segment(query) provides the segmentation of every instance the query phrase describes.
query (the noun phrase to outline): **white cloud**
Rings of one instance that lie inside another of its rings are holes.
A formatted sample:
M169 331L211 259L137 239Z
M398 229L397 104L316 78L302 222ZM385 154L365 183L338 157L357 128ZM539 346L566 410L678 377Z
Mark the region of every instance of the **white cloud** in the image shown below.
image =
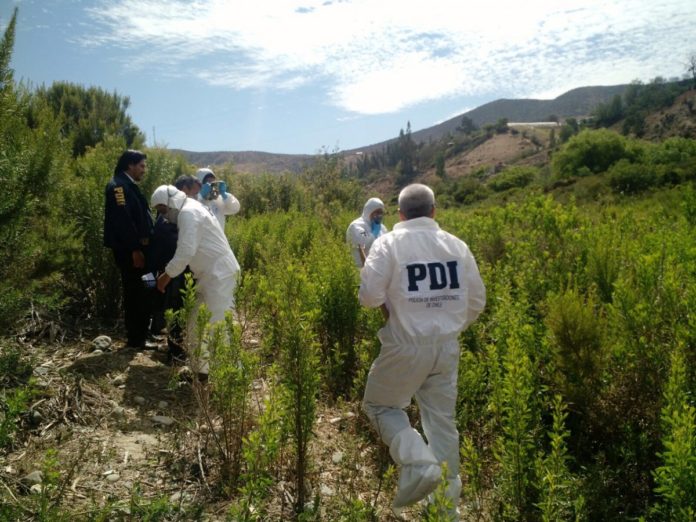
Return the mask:
M352 113L374 114L391 112L429 100L497 92L512 92L541 97L554 97L573 86L621 83L657 75L681 75L685 41L696 41L696 13L691 0L550 1L532 0L523 3L516 0L468 3L457 0L350 0L329 2L322 0L285 0L245 2L218 0L179 1L169 0L110 0L89 11L97 23L91 39L92 44L123 47L131 67L156 67L164 73L198 77L201 81L237 89L296 89L313 83L324 87L326 101Z

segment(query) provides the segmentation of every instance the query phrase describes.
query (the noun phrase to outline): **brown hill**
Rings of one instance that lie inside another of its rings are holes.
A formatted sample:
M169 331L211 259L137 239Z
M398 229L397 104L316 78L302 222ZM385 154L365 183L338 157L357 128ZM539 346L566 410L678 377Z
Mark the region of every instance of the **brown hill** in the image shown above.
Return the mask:
M281 154L253 151L230 151L196 152L179 149L172 149L174 153L182 154L188 162L198 167L222 165L231 163L237 172L253 174L270 173L274 174L283 172L296 173L302 172L316 160L316 156L308 155Z

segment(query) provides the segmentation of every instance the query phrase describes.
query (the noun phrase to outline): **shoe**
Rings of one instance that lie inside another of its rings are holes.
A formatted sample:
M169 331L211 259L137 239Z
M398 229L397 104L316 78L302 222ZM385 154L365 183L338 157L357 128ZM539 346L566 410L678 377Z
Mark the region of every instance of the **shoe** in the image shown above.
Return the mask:
M167 344L168 345L167 352L167 360L169 364L181 363L185 362L186 358L186 353L184 349L177 343L171 339L168 339Z
M159 344L148 340L144 342L142 347L147 350L155 350L158 348Z
M425 498L435 490L440 482L441 478L441 466L434 464L428 464L424 465L406 465L401 467L397 493L392 505L392 509L399 512L405 507L416 503Z

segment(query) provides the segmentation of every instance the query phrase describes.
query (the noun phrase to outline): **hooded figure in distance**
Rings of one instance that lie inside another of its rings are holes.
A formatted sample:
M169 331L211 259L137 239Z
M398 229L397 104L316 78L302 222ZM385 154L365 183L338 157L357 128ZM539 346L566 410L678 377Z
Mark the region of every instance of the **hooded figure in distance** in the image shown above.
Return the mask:
M196 281L198 303L206 305L211 314L211 324L224 320L225 312L234 310L234 295L240 266L218 222L204 206L171 185L162 185L152 193L151 204L171 222L176 224L179 230L176 251L173 257L165 267L165 271L157 279L157 289L163 293L170 280L183 272L188 264ZM197 370L199 374L208 375L209 368L207 348L201 345L201 354Z
M240 202L231 194L227 192L226 182L222 181L218 182L215 175L211 169L207 168L202 168L197 170L196 175L196 179L199 183L201 188L197 195L199 202L207 208L218 221L223 231L225 230L226 216L237 214L240 209ZM212 187L215 183L216 188Z
M370 248L375 239L389 230L382 224L385 208L384 203L378 198L370 198L366 203L363 209L362 216L351 222L346 232L346 240L351 246L351 252L353 256L355 264L358 268L362 268L364 260L361 255L360 247L363 248L366 257L369 252Z

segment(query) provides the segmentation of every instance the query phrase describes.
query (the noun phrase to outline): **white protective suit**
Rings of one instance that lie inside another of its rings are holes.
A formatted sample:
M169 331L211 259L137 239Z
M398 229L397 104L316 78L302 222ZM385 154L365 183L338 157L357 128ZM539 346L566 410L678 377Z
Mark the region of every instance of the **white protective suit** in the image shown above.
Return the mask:
M225 230L226 216L237 214L240 210L240 203L235 196L227 192L223 195L219 195L216 199L210 200L203 198L199 193L198 200L218 221L223 231ZM196 173L197 180L202 184L205 177L209 175L214 175L211 169L205 168L200 168Z
M369 252L370 248L377 236L372 232L372 224L370 216L375 210L379 209L386 210L383 202L378 198L370 198L365 205L361 216L351 222L346 232L346 242L351 245L351 253L354 259L355 264L359 269L363 264L360 254L359 248L362 244L366 256ZM377 235L382 235L388 231L385 225L380 224L380 233Z
M389 446L392 457L401 468L398 491L392 507L398 510L423 498L434 490L440 478L440 463L446 460L448 468L448 494L456 507L461 488L459 473L459 437L455 421L459 351L458 334L475 321L485 306L485 289L473 256L465 243L445 231L431 218L422 217L396 223L392 232L378 238L373 244L361 274L360 303L371 308L386 303L390 311L388 323L378 332L382 347L369 372L363 403L363 408L385 443ZM424 432L428 443L411 426L404 410L414 395L418 403Z
M167 217L172 217L178 228L178 236L176 252L165 268L165 272L172 278L177 277L189 266L195 278L198 302L206 305L211 314L210 324L224 320L226 310L234 310L234 295L240 266L218 222L205 207L173 186L160 186L153 192L151 205L166 204L171 210ZM197 372L208 373L209 355L205 346L201 346L201 355ZM195 322L195 316L189 324L190 332Z

